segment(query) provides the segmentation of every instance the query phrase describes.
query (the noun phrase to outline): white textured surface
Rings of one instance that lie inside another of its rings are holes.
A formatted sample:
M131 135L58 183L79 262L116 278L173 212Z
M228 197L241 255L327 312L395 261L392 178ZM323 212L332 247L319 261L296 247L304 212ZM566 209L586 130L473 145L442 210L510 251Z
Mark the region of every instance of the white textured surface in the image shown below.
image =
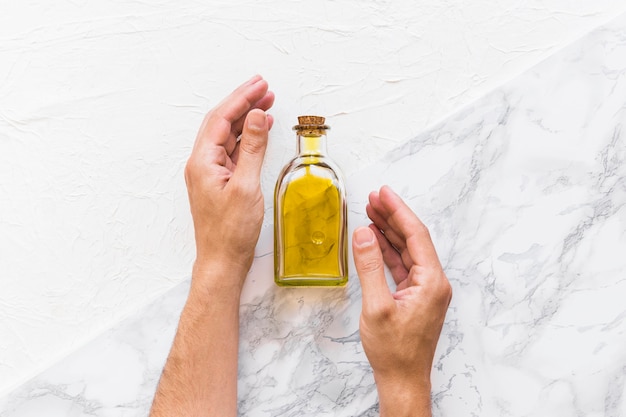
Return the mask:
M348 177L351 228L367 223L364 207L369 189L389 182L427 222L455 292L435 358L433 377L433 416L626 416L626 257L626 48L626 14L416 137L371 166ZM360 286L353 270L346 289L296 289L275 287L272 277L272 228L262 230L257 255L242 297L239 378L239 415L250 417L378 416L372 373L359 341ZM0 417L146 416L173 335L188 284L184 282L147 308L5 397L0 397Z
M0 392L11 388L90 339L188 276L194 253L182 169L203 113L236 85L258 71L266 77L278 98L273 114L277 117L262 184L267 196L280 167L293 151L291 127L296 115L307 112L326 114L333 128L331 152L349 175L459 106L482 94L527 66L626 8L621 2L530 1L522 4L492 1L461 1L291 2L214 1L106 2L60 1L0 2L0 337Z

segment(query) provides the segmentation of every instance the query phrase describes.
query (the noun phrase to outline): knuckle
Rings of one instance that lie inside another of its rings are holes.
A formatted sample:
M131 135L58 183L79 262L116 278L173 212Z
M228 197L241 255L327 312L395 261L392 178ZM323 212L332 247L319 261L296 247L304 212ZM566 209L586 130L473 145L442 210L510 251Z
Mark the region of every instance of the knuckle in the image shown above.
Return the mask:
M453 295L453 291L452 287L450 283L446 278L445 280L443 292L447 300L449 301L451 300Z
M187 179L191 178L196 177L207 171L209 166L212 159L204 158L194 152L189 158L186 164L184 172Z
M441 277L439 281L439 284L437 288L437 292L441 300L447 303L450 302L453 294L453 290L451 285L449 281L443 272L441 272Z
M265 142L260 138L255 135L248 135L245 139L240 142L240 151L250 154L258 154L262 152L265 147Z
M369 308L364 309L363 313L366 320L370 321L379 322L385 322L389 321L393 317L394 311L393 305L385 303L384 304L378 303L377 304L368 306Z
M203 121L205 125L209 125L214 122L218 117L219 119L219 115L216 109L214 108L206 113Z
M184 172L184 176L187 183L189 183L189 182L193 176L198 170L198 163L196 159L192 155L188 160L185 166Z
M248 198L257 195L260 191L259 186L250 181L232 181L232 191L235 197Z
M431 234L429 229L425 224L420 221L418 221L415 226L417 233L431 240Z
M420 284L420 278L421 276L429 274L429 270L423 267L414 264L410 268L408 272L408 278L410 285L416 285Z
M359 259L358 266L361 273L370 273L379 270L383 268L383 261L379 257L373 256L367 256L367 257Z
M409 278L410 286L417 285L425 287L434 300L449 303L452 297L453 292L452 287L443 270L437 269L426 268L415 265L413 265L409 272Z
M393 305L389 304L382 304L384 305L379 305L376 312L376 316L379 320L384 321L388 321L393 315Z

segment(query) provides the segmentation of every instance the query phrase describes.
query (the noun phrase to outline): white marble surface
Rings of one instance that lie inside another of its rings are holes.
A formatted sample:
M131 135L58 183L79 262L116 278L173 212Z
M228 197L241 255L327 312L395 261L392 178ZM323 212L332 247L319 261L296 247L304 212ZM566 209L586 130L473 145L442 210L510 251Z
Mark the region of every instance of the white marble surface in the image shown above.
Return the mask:
M182 170L204 113L241 82L258 72L266 77L278 97L271 112L276 116L263 175L264 192L269 196L281 166L292 154L292 126L298 113L321 113L332 119L333 132L345 132L334 142L333 153L346 173L354 174L462 105L476 99L558 49L626 10L626 1L527 0L520 2L485 0L327 0L315 1L195 0L121 1L49 0L0 1L0 283L0 396L37 374L187 279L194 254L193 234Z
M410 141L370 167L348 178L350 226L365 224L364 207L367 192L387 182L402 195L429 226L455 292L437 352L433 377L434 415L517 416L626 416L626 131L626 15L622 15ZM239 383L239 404L241 416L377 416L375 386L358 338L360 291L354 269L347 289L288 289L275 287L272 281L271 224L264 225L257 256L243 293ZM183 283L150 306L0 400L0 416L131 416L146 415L188 285Z

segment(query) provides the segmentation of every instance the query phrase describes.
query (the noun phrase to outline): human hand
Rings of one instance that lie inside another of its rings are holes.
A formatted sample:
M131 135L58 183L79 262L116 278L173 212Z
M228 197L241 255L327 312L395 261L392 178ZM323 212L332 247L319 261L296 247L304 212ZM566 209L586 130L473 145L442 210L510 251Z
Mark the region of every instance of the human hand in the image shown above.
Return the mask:
M366 210L373 224L368 227L357 228L353 235L353 254L362 289L363 298L360 331L363 347L372 367L379 394L381 415L418 415L430 415L430 374L435 351L452 293L451 287L442 269L427 228L401 199L389 187L383 186L379 192L371 192ZM395 292L391 293L385 279L383 261L388 265L397 287Z
M263 198L260 189L260 173L272 118L264 113L273 105L274 96L268 89L268 84L258 75L239 87L206 115L185 169L185 175L194 225L197 252L189 295L181 316L174 341L156 392L150 415L154 417L178 415L210 415L235 416L237 412L237 351L239 331L239 300L243 283L251 264L263 217Z
M273 123L273 118L265 113L273 104L274 94L268 90L268 83L257 75L239 87L207 114L200 128L191 154L185 169L185 177L194 225L196 246L196 261L194 267L194 280L203 286L210 284L233 285L240 290L253 259L254 249L259 236L264 211L263 198L260 188L260 174L268 138L268 133ZM225 272L226 276L214 273L218 269Z

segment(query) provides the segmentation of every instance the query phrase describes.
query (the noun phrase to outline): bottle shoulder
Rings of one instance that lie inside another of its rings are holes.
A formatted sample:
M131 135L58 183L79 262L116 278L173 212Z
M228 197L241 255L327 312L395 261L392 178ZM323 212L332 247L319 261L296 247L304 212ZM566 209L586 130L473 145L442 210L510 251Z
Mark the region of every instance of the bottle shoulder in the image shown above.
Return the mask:
M317 171L330 171L339 179L343 180L343 175L338 165L330 158L326 156L297 156L289 161L283 168L281 174L298 170L305 169L308 167Z
M277 189L286 185L300 178L307 177L319 178L321 180L329 180L338 188L343 192L344 186L344 180L340 169L331 159L327 157L298 156L294 158L284 167L279 176L276 185Z

